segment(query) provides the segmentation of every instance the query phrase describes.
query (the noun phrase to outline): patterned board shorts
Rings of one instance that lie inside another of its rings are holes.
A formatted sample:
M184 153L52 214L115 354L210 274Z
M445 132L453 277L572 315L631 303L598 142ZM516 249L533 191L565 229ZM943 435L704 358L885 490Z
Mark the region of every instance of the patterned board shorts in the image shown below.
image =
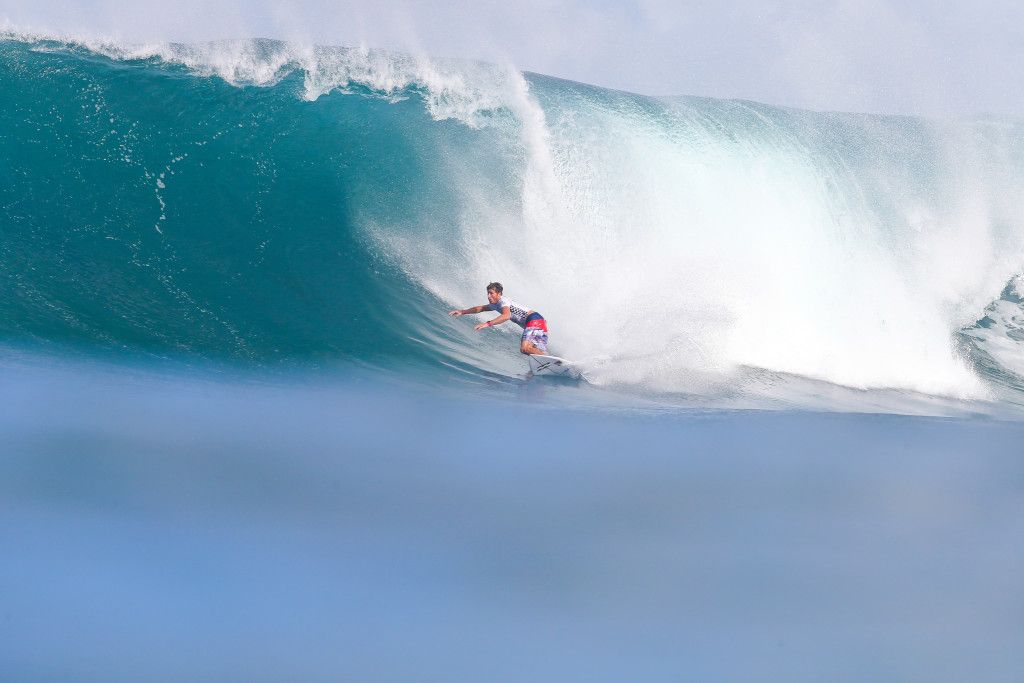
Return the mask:
M545 320L538 314L534 313L527 319L522 336L521 341L525 342L529 342L546 354L547 351L548 337L548 329Z

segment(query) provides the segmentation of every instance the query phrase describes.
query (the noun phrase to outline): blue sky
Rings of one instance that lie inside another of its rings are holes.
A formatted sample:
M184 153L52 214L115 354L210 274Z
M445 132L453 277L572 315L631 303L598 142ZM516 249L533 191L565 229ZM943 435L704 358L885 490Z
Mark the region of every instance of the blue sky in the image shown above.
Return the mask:
M0 19L15 25L132 40L193 40L263 36L333 44L355 44L423 51L435 55L510 60L519 68L649 94L687 94L744 98L805 108L949 115L988 113L1019 115L1024 113L1024 92L1019 77L1024 61L1024 4L1000 0L940 3L887 0L820 2L801 0L721 3L651 0L584 2L573 0L507 2L503 0L428 2L421 0L394 2L309 0L177 2L141 0L126 7L120 0L0 0Z

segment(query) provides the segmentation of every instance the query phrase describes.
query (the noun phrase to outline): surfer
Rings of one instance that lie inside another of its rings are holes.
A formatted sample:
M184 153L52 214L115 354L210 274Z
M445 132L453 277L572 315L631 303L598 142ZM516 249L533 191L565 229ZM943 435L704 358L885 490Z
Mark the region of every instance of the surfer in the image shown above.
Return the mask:
M456 317L466 314L475 314L490 310L500 312L499 316L487 322L477 324L473 329L479 331L511 320L523 328L520 347L521 353L543 355L547 353L548 331L545 319L536 311L520 305L503 296L503 286L497 282L492 282L486 287L488 304L449 312L450 316Z

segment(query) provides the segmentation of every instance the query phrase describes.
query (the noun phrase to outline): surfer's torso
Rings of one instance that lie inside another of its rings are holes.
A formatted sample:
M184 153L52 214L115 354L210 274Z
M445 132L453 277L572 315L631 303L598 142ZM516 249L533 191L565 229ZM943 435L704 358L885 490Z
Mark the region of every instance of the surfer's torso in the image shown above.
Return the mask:
M548 330L546 322L542 315L503 296L494 303L488 304L487 308L502 314L504 307L509 307L509 319L525 329L522 336L522 342L529 342L542 352L547 352Z
M508 307L510 314L510 320L521 327L526 327L527 320L534 311L528 307L518 304L510 299L502 296L496 303L488 304L486 307L501 314L504 307Z

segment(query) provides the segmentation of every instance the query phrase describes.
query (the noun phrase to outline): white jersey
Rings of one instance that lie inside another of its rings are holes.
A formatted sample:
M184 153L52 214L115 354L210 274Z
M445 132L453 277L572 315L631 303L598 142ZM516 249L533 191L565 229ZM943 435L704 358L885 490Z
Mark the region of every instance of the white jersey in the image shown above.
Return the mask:
M487 308L500 313L505 306L509 307L510 313L510 320L520 326L525 328L526 319L531 310L528 307L520 305L505 297L501 297L497 303L487 305Z

